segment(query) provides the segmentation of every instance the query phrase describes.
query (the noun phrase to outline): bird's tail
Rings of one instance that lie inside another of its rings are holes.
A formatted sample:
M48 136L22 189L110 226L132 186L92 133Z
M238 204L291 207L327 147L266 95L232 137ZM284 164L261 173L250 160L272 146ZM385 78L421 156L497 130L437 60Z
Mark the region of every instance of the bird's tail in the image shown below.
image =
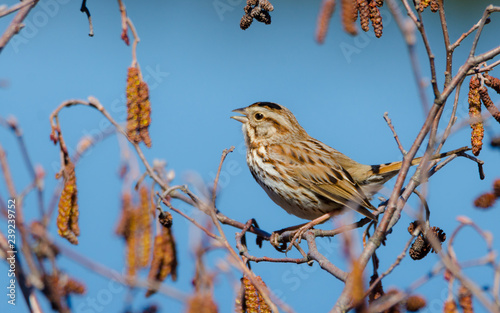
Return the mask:
M396 175L399 171L402 165L402 160L397 162L393 162L379 165L373 165L372 168L373 173L379 175L392 177ZM451 151L435 155L430 159L439 159L444 158L451 155L471 150L471 148L467 147L463 147ZM412 160L411 165L417 165L421 163L423 157L419 157Z

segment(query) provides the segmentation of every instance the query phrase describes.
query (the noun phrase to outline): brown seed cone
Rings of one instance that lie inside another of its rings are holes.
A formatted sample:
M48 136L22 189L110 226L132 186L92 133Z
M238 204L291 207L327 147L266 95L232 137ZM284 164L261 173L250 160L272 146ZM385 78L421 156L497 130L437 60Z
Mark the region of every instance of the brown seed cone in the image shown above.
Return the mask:
M418 5L418 10L421 12L425 11L423 10L428 7L430 3L430 0L420 0L420 1Z
M423 258L430 252L436 252L431 246L430 242L424 237L423 233L420 233L415 240L412 245L409 251L410 257L414 260L419 260ZM446 235L443 230L438 227L433 226L430 230L436 237L440 243L444 242L446 239ZM408 230L412 235L418 226L418 221L414 221L408 228Z
M271 24L271 17L268 11L265 11L258 8L257 7L255 8L260 10L252 10L252 12L251 16L254 18L259 22L261 22L267 24Z
M335 10L335 0L323 0L319 15L318 17L316 33L316 38L317 42L321 44L324 42L328 29L329 23L333 14Z
M348 33L352 35L356 35L357 33L357 29L355 23L355 19L353 19L353 16L357 15L357 5L355 1L356 0L342 0L341 2L342 14L342 22L344 30Z
M359 11L360 23L362 30L366 32L369 30L370 14L370 9L367 0L357 0L357 6Z
M431 0L430 3L431 12L435 12L434 13L438 11L439 9L439 2L436 0Z
M472 77L470 81L469 88L468 103L469 101L469 116L471 120L471 129L472 127L471 139L472 151L474 155L478 156L482 148L483 142L482 142L484 135L484 127L481 118L481 107L480 96L479 91L480 83L477 77Z
M382 35L383 30L382 17L379 10L379 9L374 1L371 1L369 5L370 15L370 19L372 23L372 27L374 28L375 37L380 38Z
M77 191L75 169L74 164L70 161L68 161L63 170L62 174L64 181L64 187L61 193L61 196L59 201L57 222L58 232L60 236L67 239L71 244L78 244L77 236L79 236L80 230L79 232L78 221L79 213L77 199Z
M472 294L470 290L465 287L465 286L461 285L458 292L458 303L461 308L462 308L463 312L464 313L473 313L474 311L472 305Z
M496 179L493 184L493 192L496 197L500 197L500 179Z
M161 234L157 235L154 240L153 257L148 277L149 281L156 281L161 282L165 280L168 275L171 275L173 281L175 281L177 277L177 262L175 241L171 229L162 227L161 230ZM157 288L150 288L146 293L146 298L157 292Z
M483 86L479 88L479 92L480 98L486 108L496 121L500 123L500 113L499 109L495 106L488 93L488 91L486 87Z
M352 17L351 17L353 22L356 22L358 18L359 13L358 4L357 0L353 0L354 11L353 9L352 13L353 13Z
M252 5L248 5L248 4L244 7L244 11L246 15L250 15L251 11L252 11L253 7Z
M256 7L253 7L250 13L250 14L252 17L257 19L257 17L261 15L262 9L258 6L254 6Z
M187 307L185 311L187 313L218 313L218 308L213 299L212 295L209 293L197 293L189 298L187 302Z
M240 28L243 30L247 30L245 29L249 28L253 21L253 19L250 15L246 14L241 18L240 23Z
M272 4L267 0L260 0L259 3L259 4L262 9L263 10L268 11L270 12L274 10L274 8Z
M491 193L486 193L481 195L474 200L474 206L477 208L485 209L487 208L491 208L495 203L497 198L495 194Z
M413 234L418 227L419 227L420 223L420 221L416 220L412 222L409 225L407 229L410 234Z
M435 226L431 228L431 230L439 241L441 243L443 243L446 239L446 234L443 230L438 227ZM432 252L436 252L433 248L432 251Z
M443 313L458 313L457 305L455 301L451 299L451 300L446 301L443 308Z
M493 89L498 93L500 94L500 79L490 76L486 73L483 75L485 79L486 77L485 84L488 86Z
M406 307L407 311L412 312L416 312L425 307L426 305L426 300L422 296L416 295L413 295L409 296L406 302Z
M169 228L171 227L173 222L173 218L171 214L169 212L165 211L164 211L159 214L158 219L159 223L164 227Z
M410 257L414 260L418 260L422 259L430 252L431 248L430 243L426 241L423 237L424 236L418 236L414 242L413 243L409 251L409 253Z
M260 22L267 24L271 24L271 17L269 13L274 10L273 5L267 0L247 0L247 4L244 8L245 15L241 18L240 23L240 29L246 30L252 23L254 19Z
M383 5L383 1L385 0L375 0L375 2L377 6L378 7L382 7Z

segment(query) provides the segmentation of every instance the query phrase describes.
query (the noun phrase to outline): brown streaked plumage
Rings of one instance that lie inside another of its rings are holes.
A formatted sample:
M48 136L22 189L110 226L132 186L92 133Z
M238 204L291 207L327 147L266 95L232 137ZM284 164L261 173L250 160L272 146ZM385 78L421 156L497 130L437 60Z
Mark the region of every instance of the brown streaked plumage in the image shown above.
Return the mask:
M244 108L232 111L243 115L230 117L244 124L242 128L247 148L247 163L253 176L273 201L288 212L301 218L312 220L328 213L340 214L344 208L350 208L372 219L376 219L371 211L375 209L369 201L372 195L379 191L385 183L399 172L402 162L395 162L378 165L365 165L357 162L336 150L309 136L289 110L281 105L269 102L258 102ZM457 152L457 150L434 157L441 158ZM422 158L417 158L412 161L412 165L418 164Z

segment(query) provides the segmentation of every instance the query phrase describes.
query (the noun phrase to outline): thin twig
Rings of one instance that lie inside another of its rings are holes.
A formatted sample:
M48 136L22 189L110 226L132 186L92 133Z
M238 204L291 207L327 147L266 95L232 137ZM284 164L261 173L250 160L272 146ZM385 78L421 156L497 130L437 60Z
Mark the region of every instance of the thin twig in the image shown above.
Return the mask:
M468 31L462 34L457 40L457 41L453 43L450 47L451 50L453 50L457 48L465 38L466 38L474 31L479 27L480 23L480 21L477 22L479 23L477 23L471 27Z
M423 19L421 12L417 10L420 22L416 24L417 28L418 28L422 38L428 57L430 67L431 75L431 82L433 89L435 99L438 98L440 93L437 84L437 79L435 65L435 57L431 49L430 43L426 32L424 28ZM421 81L423 79L420 70L420 66L414 69L416 76L420 76ZM418 58L414 50L415 56L415 63ZM424 98L427 99L424 92ZM420 88L423 89L423 86ZM418 64L415 65L418 66Z
M445 15L444 4L444 0L438 0L439 10L438 8L440 18L441 26L443 34L443 38L446 49L446 60L445 81L445 87L451 79L452 72L453 56L453 49L450 44L450 40L449 35L448 28Z
M399 265L406 255L407 251L415 237L413 234L410 239L407 242L403 250L398 256L391 266L374 281L365 292L365 296L363 298L369 295L371 292L383 278L390 274L395 268Z
M487 20L491 14L491 13L496 12L500 12L500 7L494 7L493 5L489 5L485 10L481 19L479 22L478 30L474 39L472 43L470 52L469 53L469 59L474 57L479 39L482 33L482 31Z
M6 154L3 148L0 143L0 166L2 170L7 189L11 198L15 198L17 194L13 179L10 170L10 168L7 161Z
M132 46L132 67L138 67L137 54L137 46L140 41L140 39L136 30L135 27L130 19L130 18L127 17L127 23L133 35L134 39ZM142 75L141 72L140 75Z
M403 19L402 15L397 5L392 1L388 1L386 2L402 33L408 49L411 63L421 102L425 113L427 113L429 105L424 88L422 75L421 72L416 51L416 47L415 29L409 21ZM408 14L413 22L421 32L423 29L423 25L417 18L411 10L406 0L403 0L403 4L407 7ZM429 56L432 56L431 65L431 72L435 73L432 53L428 47ZM423 41L427 41L426 36ZM435 75L431 78L435 80ZM436 94L437 89L433 90ZM435 84L434 80L433 87Z
M38 205L40 216L44 216L45 215L42 177L38 177L37 172L34 167L24 139L23 133L16 120L13 118L6 120L2 117L0 117L0 125L4 126L10 129L14 134L17 140L19 147L21 151L21 155L26 167L30 173L32 178L34 187L36 187L37 191L37 195Z
M131 31L134 39L132 46L132 63L131 67L138 67L137 56L136 49L137 51L137 46L140 41L140 39L134 25L131 20L128 16L124 5L122 0L118 0L119 7L121 15L122 23L122 38L128 46L129 44L129 39L127 33L129 27ZM139 72L140 76L142 74ZM142 76L141 79L142 81Z
M214 234L200 224L195 220L181 211L172 206L171 204L164 196L157 193L157 195L162 202L170 209L175 212L179 214L185 218L192 223L201 230L203 231L210 237L217 240L221 240L222 239L218 236Z
M235 147L233 146L232 146L228 149L224 149L222 154L221 158L214 183L212 193L212 206L216 207L215 206L215 203L219 178L222 167L222 165L225 159L228 154L234 151Z
M388 115L388 112L385 112L383 117L391 130L393 134L394 139L395 139L399 149L401 152L404 157L407 153L403 147L401 143L394 127L391 120Z
M298 264L310 262L306 255L304 258L287 258L289 257L281 258L259 257L252 256L248 253L248 249L246 245L246 241L245 237L246 233L253 224L254 220L249 220L245 225L241 232L237 232L235 238L236 236L236 246L240 254L249 260L257 263L260 262L288 263L294 263Z
M497 66L500 65L500 60L498 60L488 65L483 67L479 69L474 68L476 69L471 70L466 74L468 75L474 75L476 74L490 71Z
M20 258L16 257L16 264L15 262L16 270L17 282L21 289L22 293L30 312L37 313L43 313L41 306L36 293L36 289L32 281L28 281L28 276L30 280L33 278L31 275L27 275L24 266L21 262ZM4 234L0 231L0 249L4 255L8 255L9 251L14 251L9 246L7 239Z
M89 36L92 37L94 36L94 33L92 21L90 12L86 5L86 0L82 0L82 4L80 10L82 12L86 14L88 19L89 25Z
M21 30L23 21L27 16L30 11L39 1L32 1L25 6L18 9L18 12L4 33L0 38L0 54L4 48L13 36L17 34Z
M452 126L455 124L456 120L456 114L458 106L460 92L463 81L463 78L458 84L455 91L455 96L451 115L447 125L439 143L438 148L437 146L436 151L438 154L441 150L445 142L449 136L451 132Z
M82 105L91 107L98 110L109 121L134 147L139 157L146 168L147 171L151 178L158 183L161 188L165 190L168 188L167 184L159 177L157 175L145 157L144 154L138 144L134 142L128 137L127 133L122 126L117 123L105 109L101 103L97 99L93 97L89 97L89 100L87 101L75 99L76 100L67 100L62 103L51 113L50 118L50 122L52 127L56 129L60 127L58 120L59 111L66 107L69 107L75 105Z
M0 10L0 18L10 14L21 9L22 8L29 5L33 5L36 2L38 2L38 0L25 0L14 5L9 8L3 9L5 10Z
M310 259L317 261L321 268L328 272L341 281L346 282L348 275L348 273L342 270L337 267L318 251L313 233L311 231L307 231L304 236L308 244L309 250L308 255Z

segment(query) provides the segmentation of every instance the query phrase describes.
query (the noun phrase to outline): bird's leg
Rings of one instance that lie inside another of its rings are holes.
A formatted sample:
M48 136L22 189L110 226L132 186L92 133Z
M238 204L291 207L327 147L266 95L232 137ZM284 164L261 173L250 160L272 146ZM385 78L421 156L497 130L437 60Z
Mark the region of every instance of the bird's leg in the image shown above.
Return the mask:
M323 223L330 219L333 215L338 215L338 212L334 211L325 214L305 224L299 225L297 226L301 226L295 233L290 243L290 244L285 252L287 252L292 248L293 244L293 243L296 239L298 244L300 242L303 234L307 231L311 229L315 226Z
M321 216L307 223L302 224L289 227L276 231L272 233L270 238L270 242L278 251L283 252L287 252L291 250L293 246L293 244L297 239L297 243L300 243L303 234L307 231L311 229L315 226L323 223L330 219L333 216L339 213L335 211L332 211ZM278 240L279 236L286 231L294 231L294 234L290 243L285 250L285 243L280 243Z

